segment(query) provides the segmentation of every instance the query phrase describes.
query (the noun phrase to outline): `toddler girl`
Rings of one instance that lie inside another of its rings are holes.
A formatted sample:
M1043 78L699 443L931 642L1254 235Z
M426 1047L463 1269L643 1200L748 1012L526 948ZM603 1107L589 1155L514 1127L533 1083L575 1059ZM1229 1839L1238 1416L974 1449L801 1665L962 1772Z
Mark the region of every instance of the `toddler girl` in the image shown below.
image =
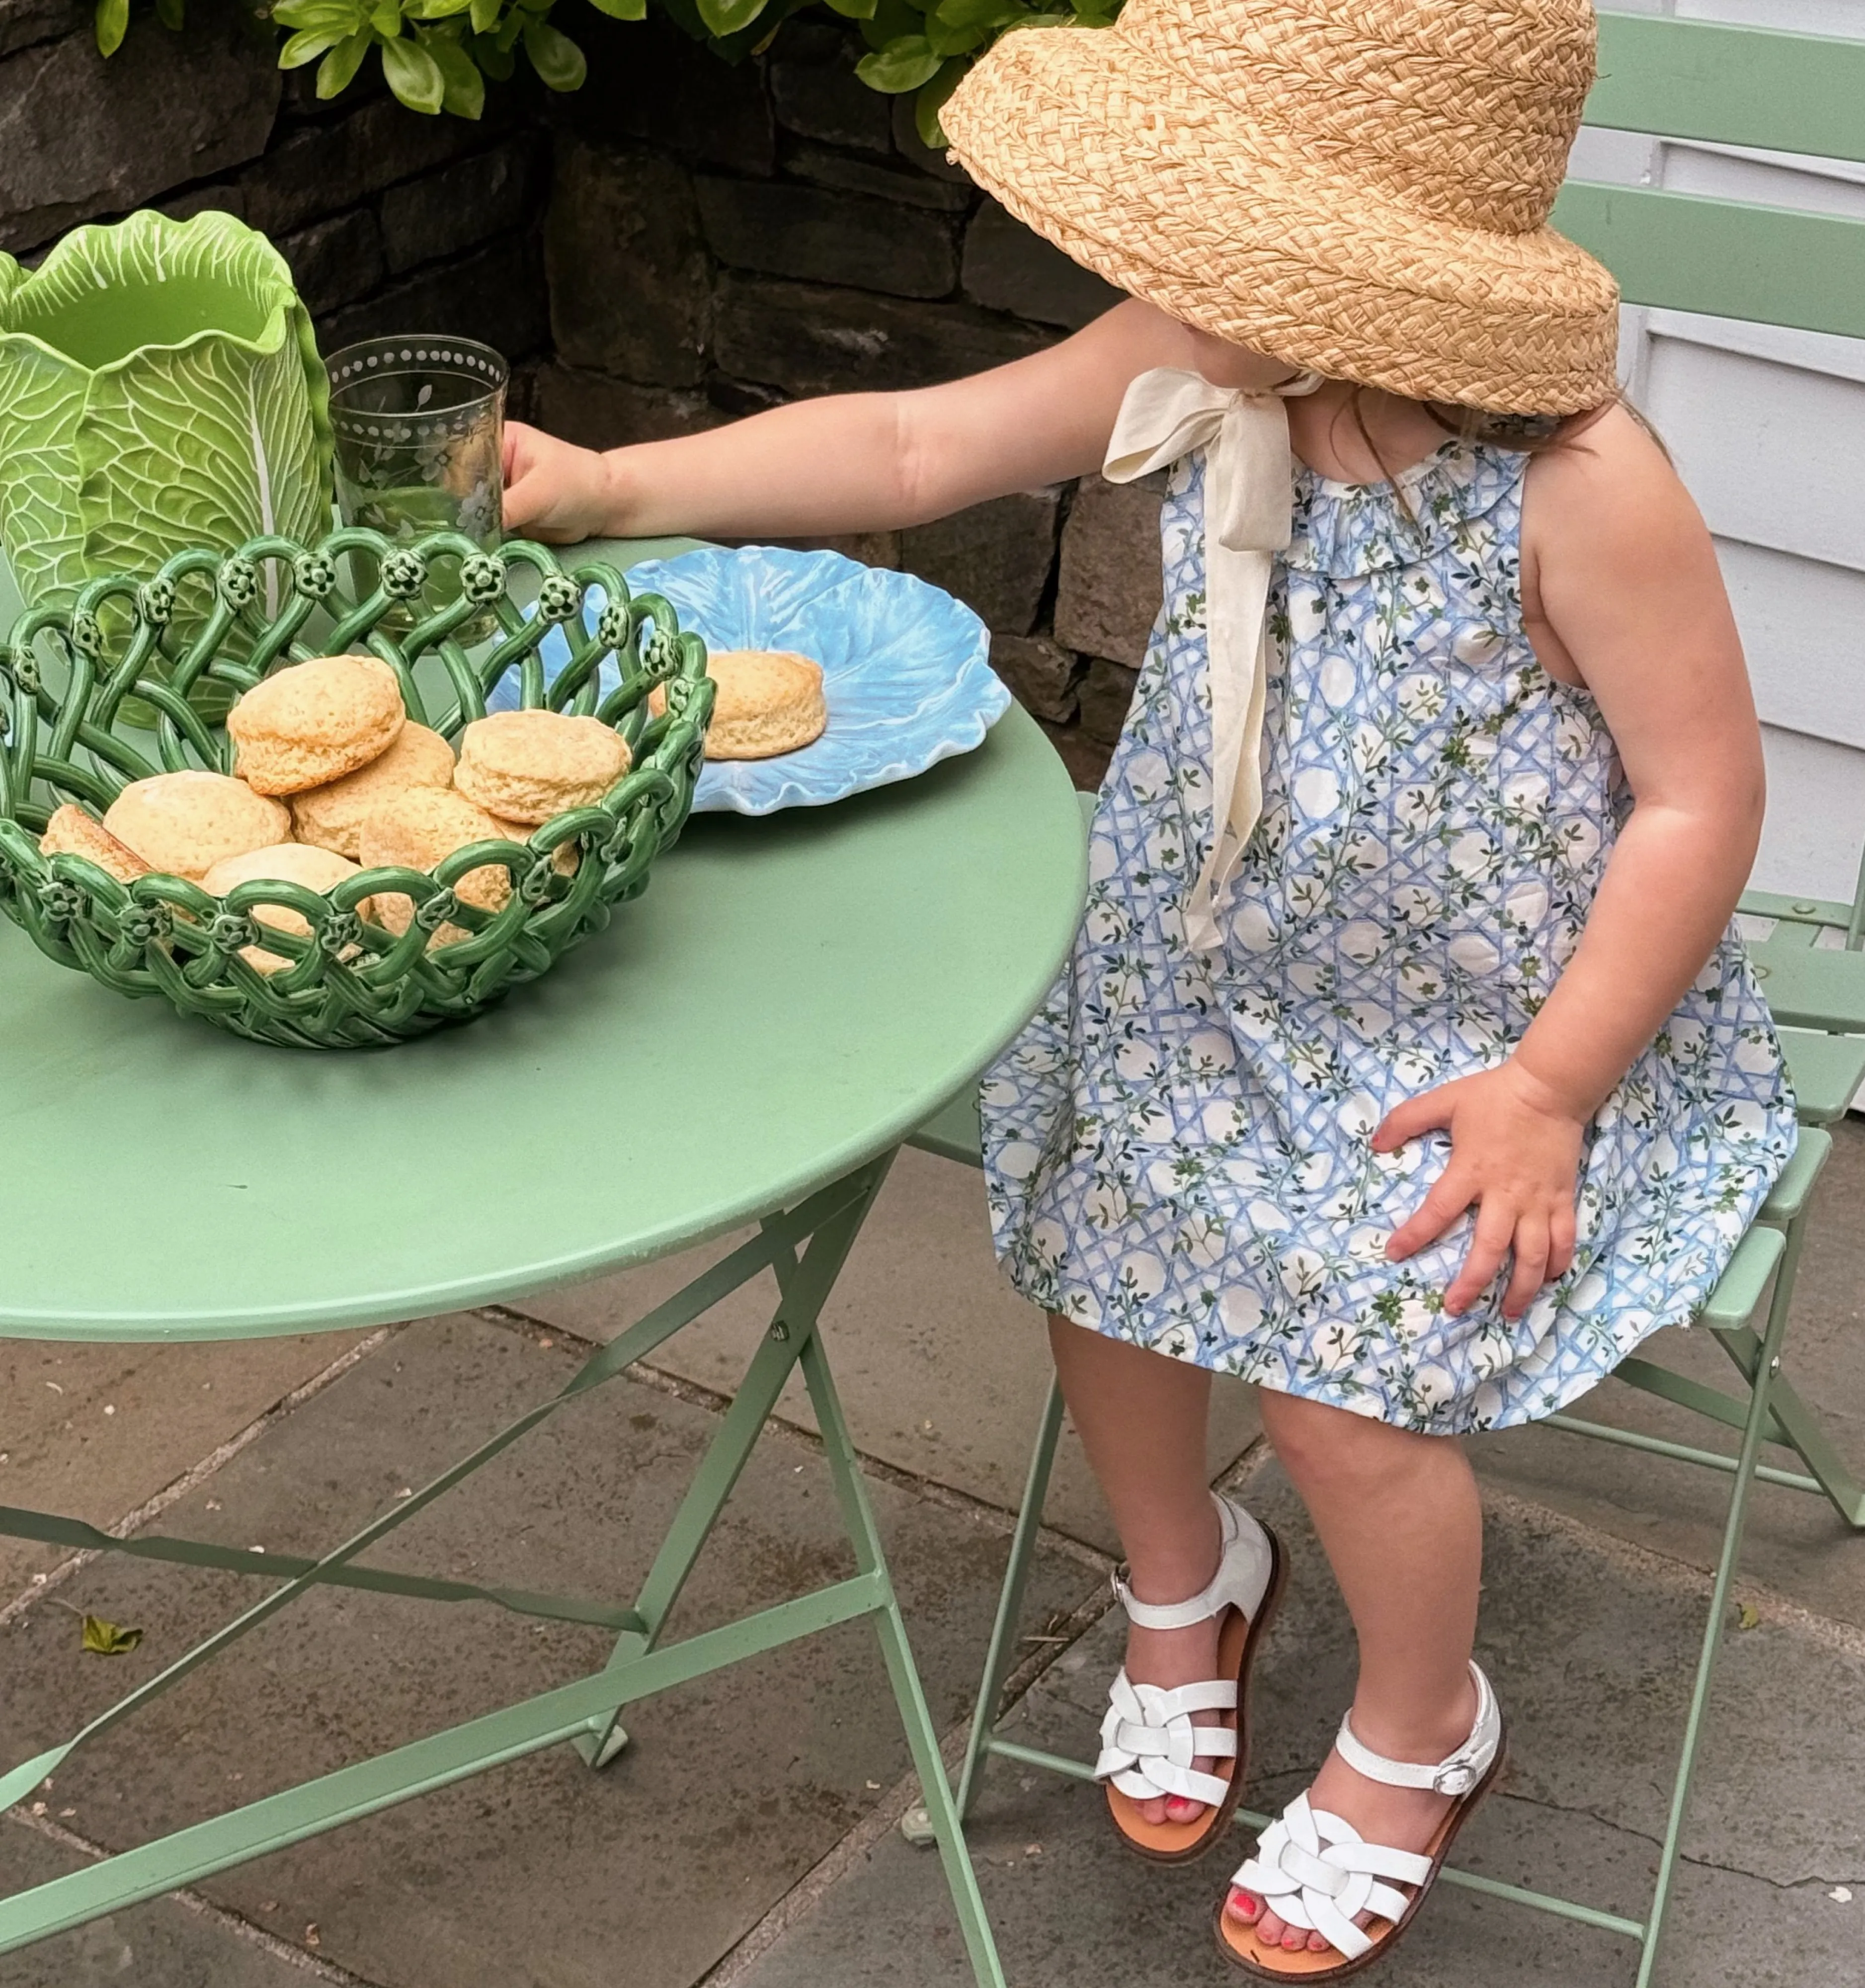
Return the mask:
M507 522L534 535L796 535L909 526L997 495L1088 474L1166 471L1164 608L1091 830L1090 902L1069 969L983 1089L988 1182L997 1247L1019 1290L1046 1308L1064 1391L1126 1547L1127 1664L1113 1682L1100 1766L1116 1831L1144 1855L1182 1861L1222 1835L1245 1780L1244 1692L1285 1572L1279 1543L1203 1481L1204 1421L1214 1371L1259 1383L1267 1435L1306 1503L1358 1632L1357 1689L1316 1781L1262 1836L1216 1911L1221 1950L1255 1976L1337 1980L1377 1959L1406 1925L1502 1760L1502 1715L1471 1655L1481 1574L1478 1495L1457 1435L1544 1416L1593 1385L1649 1334L1696 1310L1793 1148L1794 1114L1775 1037L1728 923L1753 855L1763 802L1758 725L1708 535L1658 445L1615 397L1616 292L1605 271L1545 225L1593 68L1585 0L1132 0L1113 29L1018 31L975 66L944 113L957 158L1009 209L1131 297L1042 354L944 387L796 404L707 434L594 455L517 426L509 434Z

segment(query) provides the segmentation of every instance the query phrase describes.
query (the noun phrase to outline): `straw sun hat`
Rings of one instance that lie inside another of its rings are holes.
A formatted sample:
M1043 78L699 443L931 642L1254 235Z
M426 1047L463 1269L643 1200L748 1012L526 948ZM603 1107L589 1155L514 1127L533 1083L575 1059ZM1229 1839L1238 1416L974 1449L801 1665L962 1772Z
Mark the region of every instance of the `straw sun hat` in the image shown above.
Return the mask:
M1594 69L1594 19L1588 0L1131 0L1111 28L1038 27L1007 33L965 78L941 112L954 155L1004 206L1090 269L1183 320L1298 367L1409 396L1502 412L1558 415L1597 406L1614 392L1617 290L1605 269L1546 225Z

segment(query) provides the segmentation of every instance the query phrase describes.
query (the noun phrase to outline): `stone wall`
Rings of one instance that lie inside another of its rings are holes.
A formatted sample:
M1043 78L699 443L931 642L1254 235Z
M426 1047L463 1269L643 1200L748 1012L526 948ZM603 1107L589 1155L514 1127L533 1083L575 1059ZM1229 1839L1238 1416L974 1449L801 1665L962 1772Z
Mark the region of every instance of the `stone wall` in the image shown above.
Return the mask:
M480 123L410 113L379 89L318 104L306 70L281 77L273 39L231 0L191 0L187 31L171 36L139 8L124 49L107 63L94 50L88 0L0 0L0 247L32 259L68 226L153 205L177 215L219 206L267 233L289 258L325 350L380 331L444 330L485 339L516 361L513 411L595 447L693 431L801 395L922 385L1035 351L1106 308L1116 294L1025 230L915 137L905 103L877 96L852 74L860 42L833 22L791 19L759 59L731 67L662 22L623 25L589 12L576 30L591 56L586 88L563 98L520 84L492 90ZM990 625L998 669L1050 732L1080 783L1097 781L1125 711L1159 593L1156 495L1096 480L1005 497L932 525L840 544L859 558L916 571L969 601Z
M481 337L522 362L547 351L550 336L540 242L550 163L540 90L502 90L478 124L410 113L381 90L353 90L334 105L316 102L307 69L282 76L275 66L276 38L230 0L191 0L186 30L171 34L139 7L123 48L107 63L96 52L88 0L0 0L0 247L32 259L68 227L153 205L181 218L210 206L231 211L270 236L289 259L325 350L375 333L426 328Z
M545 245L555 352L526 383L530 416L555 432L602 448L695 430L800 396L927 384L1036 351L1117 302L1117 294L1014 221L914 135L906 102L877 96L852 73L859 39L829 22L792 19L761 61L729 68L660 25L609 25L580 36L592 53L590 84L554 105L554 177ZM1095 480L1015 494L917 529L829 543L870 563L914 570L968 601L992 627L995 666L1050 732L1082 785L1097 782L1124 715L1160 593L1157 494Z

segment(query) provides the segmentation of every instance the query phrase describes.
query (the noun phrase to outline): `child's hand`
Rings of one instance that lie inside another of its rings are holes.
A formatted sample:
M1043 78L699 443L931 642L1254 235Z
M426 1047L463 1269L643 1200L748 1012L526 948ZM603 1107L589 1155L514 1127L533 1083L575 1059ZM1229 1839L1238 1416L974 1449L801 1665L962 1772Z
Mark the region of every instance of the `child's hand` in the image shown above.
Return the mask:
M601 455L515 421L505 424L503 444L504 521L507 530L551 543L574 542L615 532L616 500L606 462Z
M1424 1201L1388 1242L1388 1259L1400 1261L1442 1236L1474 1203L1478 1208L1474 1236L1463 1264L1445 1293L1445 1308L1453 1317L1466 1310L1491 1282L1512 1250L1513 1268L1502 1304L1505 1318L1520 1318L1544 1283L1560 1278L1572 1264L1575 1245L1575 1188L1586 1120L1564 1106L1552 1090L1512 1060L1492 1070L1454 1080L1409 1100L1389 1114L1373 1135L1374 1151L1390 1152L1430 1130L1449 1131L1452 1155Z

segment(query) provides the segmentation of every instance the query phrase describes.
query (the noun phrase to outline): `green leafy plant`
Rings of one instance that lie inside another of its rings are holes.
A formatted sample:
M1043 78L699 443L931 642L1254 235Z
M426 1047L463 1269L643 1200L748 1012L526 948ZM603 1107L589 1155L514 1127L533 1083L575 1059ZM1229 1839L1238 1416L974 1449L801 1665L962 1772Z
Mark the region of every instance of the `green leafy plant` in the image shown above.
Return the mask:
M315 64L318 96L333 98L350 86L373 56L394 94L411 110L475 119L482 113L486 79L508 80L522 56L552 90L574 91L586 80L586 63L581 49L551 20L559 0L279 0L258 10L285 34L279 61L285 69ZM856 73L879 93L914 96L917 128L927 146L942 145L939 110L974 59L1003 33L1030 25L1106 26L1120 12L1117 0L586 0L600 12L625 22L645 19L651 6L729 62L763 52L789 16L818 5L857 23L868 49ZM96 34L100 50L109 56L123 43L131 0L96 0ZM181 28L184 0L155 0L158 19L171 30Z

